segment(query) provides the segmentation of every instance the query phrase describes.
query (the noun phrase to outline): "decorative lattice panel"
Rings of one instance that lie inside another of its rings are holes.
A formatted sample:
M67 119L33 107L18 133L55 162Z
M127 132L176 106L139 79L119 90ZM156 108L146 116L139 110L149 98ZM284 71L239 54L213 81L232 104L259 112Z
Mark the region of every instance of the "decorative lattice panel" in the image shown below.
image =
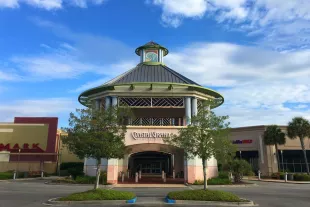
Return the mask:
M184 107L184 99L182 98L174 98L176 97L170 98L157 98L150 97L146 98L136 97L120 97L119 100L119 106L139 107Z
M132 119L129 123L129 125L138 126L177 126L182 125L182 118L148 118L142 117L144 118L138 118Z
M119 106L128 106L145 107L151 107L151 98L145 98L131 97L133 98L126 97L122 97L120 98L119 99Z
M183 100L185 99L181 98L152 98L152 106L167 106L182 107L184 106L184 102Z
M203 108L203 101L202 100L198 100L197 103L198 114Z

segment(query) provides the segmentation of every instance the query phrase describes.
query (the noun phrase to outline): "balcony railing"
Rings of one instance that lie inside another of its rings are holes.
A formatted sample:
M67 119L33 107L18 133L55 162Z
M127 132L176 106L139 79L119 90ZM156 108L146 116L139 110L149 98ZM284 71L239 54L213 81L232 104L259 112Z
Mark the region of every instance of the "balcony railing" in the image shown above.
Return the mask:
M137 118L129 119L128 125L135 126L184 126L184 123L183 118L159 118L155 117L151 118L141 117L139 118Z

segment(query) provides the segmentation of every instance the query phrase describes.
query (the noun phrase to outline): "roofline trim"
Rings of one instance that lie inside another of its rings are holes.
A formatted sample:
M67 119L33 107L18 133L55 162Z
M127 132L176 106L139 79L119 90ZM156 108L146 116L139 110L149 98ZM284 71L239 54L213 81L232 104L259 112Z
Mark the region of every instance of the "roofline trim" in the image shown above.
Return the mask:
M210 95L210 94L207 93L210 92L214 94L212 95L216 98L221 98L222 100L222 102L218 104L215 108L223 104L224 102L224 96L221 94L211 89L196 85L192 84L173 83L171 82L131 82L133 83L129 83L110 85L102 85L98 87L93 88L83 92L79 95L78 100L81 104L85 106L86 103L81 100L81 97L84 96L88 96L90 95L85 95L85 93L88 93L97 89L99 90L102 89L102 91L111 90L115 90L115 86L123 86L140 85L145 85L149 86L150 84L157 85L171 85L182 86L186 86L190 89L188 90L194 90L199 89L201 90L197 92L199 92ZM215 96L213 95L217 95L218 96Z

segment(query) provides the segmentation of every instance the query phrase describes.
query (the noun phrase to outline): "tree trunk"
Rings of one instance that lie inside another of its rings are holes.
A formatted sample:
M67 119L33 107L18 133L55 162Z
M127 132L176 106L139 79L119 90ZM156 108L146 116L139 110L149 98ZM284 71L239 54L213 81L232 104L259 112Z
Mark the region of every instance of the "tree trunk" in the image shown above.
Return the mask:
M98 189L99 187L100 172L101 159L98 159L97 162L96 177L96 181L94 187L94 189Z
M306 166L307 173L309 176L309 167L307 157L305 148L304 143L304 139L300 137L300 141L303 153Z
M207 173L206 170L207 172L206 166L207 168L207 160L203 159L202 158L203 169L204 183L204 190L208 189L207 188Z
M277 163L278 167L278 172L282 171L281 170L279 157L278 152L278 146L279 145L275 144L276 154Z

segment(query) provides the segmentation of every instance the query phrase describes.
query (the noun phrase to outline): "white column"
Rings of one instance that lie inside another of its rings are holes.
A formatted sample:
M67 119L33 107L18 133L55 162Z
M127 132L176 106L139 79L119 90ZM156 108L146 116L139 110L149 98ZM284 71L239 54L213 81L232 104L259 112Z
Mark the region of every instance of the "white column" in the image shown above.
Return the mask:
M112 96L112 106L114 107L118 105L118 100L116 96Z
M105 99L105 109L107 110L111 105L111 98L108 96L106 96Z
M198 111L197 106L197 99L195 96L193 99L192 97L191 108L192 116L196 116Z
M100 99L96 99L95 102L95 108L96 110L100 110L100 106L101 100Z
M189 125L190 124L191 114L191 97L185 97L185 111L186 121L186 125Z

